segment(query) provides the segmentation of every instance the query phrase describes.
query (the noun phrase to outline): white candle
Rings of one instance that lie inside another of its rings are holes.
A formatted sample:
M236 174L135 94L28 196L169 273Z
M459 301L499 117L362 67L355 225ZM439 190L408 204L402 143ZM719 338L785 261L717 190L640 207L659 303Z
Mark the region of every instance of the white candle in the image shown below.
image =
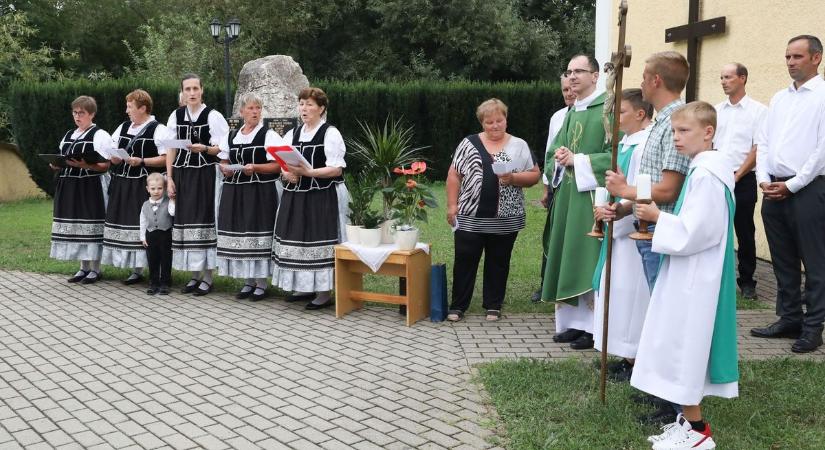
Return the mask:
M609 202L609 194L606 188L601 187L597 187L595 192L594 207L600 207L607 206Z
M639 200L651 200L651 179L650 175L646 174L638 174L636 177L636 190L637 188L636 199Z

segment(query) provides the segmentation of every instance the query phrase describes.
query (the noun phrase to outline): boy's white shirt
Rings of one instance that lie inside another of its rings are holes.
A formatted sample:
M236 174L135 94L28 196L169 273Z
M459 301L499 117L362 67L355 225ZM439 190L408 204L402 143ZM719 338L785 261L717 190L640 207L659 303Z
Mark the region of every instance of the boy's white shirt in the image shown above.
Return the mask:
M704 396L711 395L730 398L738 396L738 383L710 384L708 377L708 363L721 281L723 261L727 243L729 215L725 191L726 186L732 193L735 185L729 162L725 156L715 151L704 151L695 156L689 165L693 172L683 189L687 189L679 215L661 213L657 222L652 245L653 252L669 255L663 262L651 298L641 336L631 383L634 387L669 401L683 405L698 405Z

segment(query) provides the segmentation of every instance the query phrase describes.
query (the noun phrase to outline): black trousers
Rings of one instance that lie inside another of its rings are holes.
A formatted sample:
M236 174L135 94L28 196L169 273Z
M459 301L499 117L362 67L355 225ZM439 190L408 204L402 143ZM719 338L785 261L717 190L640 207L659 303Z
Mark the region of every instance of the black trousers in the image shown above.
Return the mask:
M450 309L465 312L469 307L473 294L478 266L483 252L485 259L483 273L483 308L489 310L501 310L505 295L510 266L511 253L518 233L502 234L479 233L456 230L454 236L455 257L453 268L452 302Z
M825 222L825 177L819 176L805 187L785 200L777 201L763 200L762 215L777 283L776 313L784 321L801 325L805 331L821 331L825 317L825 231L822 226ZM801 271L800 262L805 268L805 289L804 302L806 311L803 315L803 298L801 290Z
M755 234L754 215L757 198L757 186L755 172L751 172L739 180L736 184L734 193L736 202L736 208L734 218L734 228L739 247L737 252L738 262L738 277L737 281L740 286L755 285L754 275L756 267L756 253Z
M157 230L146 233L147 249L147 257L149 266L150 280L150 286L157 287L163 286L168 288L171 284L172 241L172 229L167 230Z

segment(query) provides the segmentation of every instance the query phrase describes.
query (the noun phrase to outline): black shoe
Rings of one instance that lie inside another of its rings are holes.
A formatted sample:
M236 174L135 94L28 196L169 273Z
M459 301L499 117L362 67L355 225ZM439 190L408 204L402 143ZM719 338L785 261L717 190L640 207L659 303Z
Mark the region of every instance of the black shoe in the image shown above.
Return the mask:
M146 291L147 294L150 295L154 295L158 293L159 292L159 288L155 286L150 286Z
M620 382L624 382L629 381L632 375L633 366L627 359L622 359L621 361L611 367L610 365L608 368L608 378L614 381Z
M140 274L132 272L127 279L123 280L123 284L126 285L132 285L140 282L143 280L143 276Z
M237 299L242 300L250 297L255 289L255 285L244 285L240 292L237 293L235 297ZM243 290L248 287L249 288L251 289L248 290Z
M170 291L169 287L166 286L162 286L159 288L157 293L160 295L167 295L171 292Z
M80 282L80 283L85 284L92 284L102 279L102 274L98 272L93 271L89 271L85 278L83 278Z
M663 426L670 423L673 423L677 414L676 413L672 405L668 404L657 409L652 413L640 416L639 419L642 423L657 426Z
M537 289L531 296L530 301L533 303L537 303L541 302L541 298L542 294L541 289Z
M211 292L212 288L212 284L208 283L204 281L201 281L198 285L196 289L194 291L194 295L197 296L204 296ZM202 288L201 285L206 285L206 288Z
M823 344L822 331L804 331L796 342L792 345L791 350L795 353L807 353L815 351Z
M68 284L69 283L75 283L79 282L85 278L88 275L89 271L79 270L75 275L67 279Z
M315 299L317 294L313 293L307 293L309 294L291 295L287 296L285 300L287 303L291 303L301 301L310 301Z
M261 288L256 288L250 297L250 301L256 302L266 298L267 294L266 290Z
M757 299L756 287L756 283L745 283L747 284L740 285L740 289L742 297L749 300L753 300Z
M553 341L559 343L569 343L574 341L581 337L585 332L581 330L569 329L563 332L558 333L553 336Z
M334 305L334 300L331 298L324 303L320 304L312 303L313 302L308 303L305 307L306 310L317 310L329 307Z
M181 289L181 293L186 294L193 292L194 292L199 285L200 281L197 279L193 278L182 288Z
M593 336L591 333L587 333L585 332L577 339L570 343L570 347L573 349L578 350L592 349L594 345Z
M799 339L801 332L801 325L787 322L788 321L779 320L763 328L755 328L751 329L750 333L752 336L764 338L786 338Z

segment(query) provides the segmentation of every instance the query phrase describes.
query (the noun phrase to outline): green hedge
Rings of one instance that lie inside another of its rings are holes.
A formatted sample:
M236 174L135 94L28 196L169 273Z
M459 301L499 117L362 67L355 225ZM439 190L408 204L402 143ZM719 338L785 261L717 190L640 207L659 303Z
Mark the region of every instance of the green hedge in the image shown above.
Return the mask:
M454 149L462 137L481 130L475 115L476 105L488 98L497 96L509 106L508 131L526 140L538 158L542 158L547 134L547 126L551 113L562 106L558 83L545 82L529 83L442 82L388 83L366 81L362 82L319 82L318 86L326 91L330 99L329 121L340 129L345 138L359 138L358 120L381 125L387 117L403 117L405 123L414 126L416 146L430 146L425 152L432 170L428 175L434 179L444 179ZM53 193L53 174L36 154L54 152L65 131L73 126L70 110L70 102L79 95L90 95L98 101L97 124L110 132L125 119L125 94L136 88L146 89L153 97L155 115L164 123L177 104L178 83L174 81L161 83L138 80L121 79L101 82L91 82L86 80L39 83L16 83L11 87L10 96L12 127L15 138L36 183L49 193ZM222 110L223 87L205 86L205 102Z

